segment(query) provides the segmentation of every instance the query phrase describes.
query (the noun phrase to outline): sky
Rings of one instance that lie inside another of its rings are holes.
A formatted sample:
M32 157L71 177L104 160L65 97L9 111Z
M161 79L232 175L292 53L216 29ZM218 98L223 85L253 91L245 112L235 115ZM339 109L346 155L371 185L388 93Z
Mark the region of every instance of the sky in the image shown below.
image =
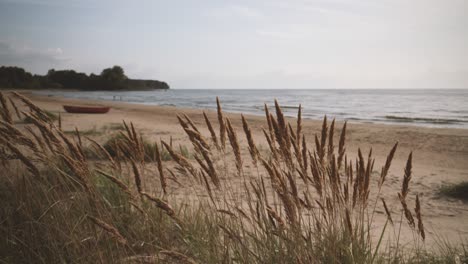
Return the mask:
M50 69L71 69L87 73L100 73L102 69L116 65L122 66L127 76L133 78L156 79L168 82L172 88L282 88L468 88L468 0L260 0L238 1L206 0L173 0L169 1L149 0L122 1L118 0L0 0L0 65L19 66L37 74L44 74Z

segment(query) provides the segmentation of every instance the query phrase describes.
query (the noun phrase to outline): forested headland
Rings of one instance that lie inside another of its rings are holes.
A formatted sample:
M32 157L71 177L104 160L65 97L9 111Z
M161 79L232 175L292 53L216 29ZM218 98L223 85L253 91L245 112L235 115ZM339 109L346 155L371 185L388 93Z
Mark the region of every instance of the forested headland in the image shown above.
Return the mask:
M165 82L154 80L131 79L126 76L122 67L118 66L104 69L99 75L92 73L88 75L85 73L77 72L73 70L58 70L50 69L46 75L34 75L20 67L0 66L0 89L9 89L13 88L20 89L66 89L89 90L140 90L163 89L169 89L169 85Z

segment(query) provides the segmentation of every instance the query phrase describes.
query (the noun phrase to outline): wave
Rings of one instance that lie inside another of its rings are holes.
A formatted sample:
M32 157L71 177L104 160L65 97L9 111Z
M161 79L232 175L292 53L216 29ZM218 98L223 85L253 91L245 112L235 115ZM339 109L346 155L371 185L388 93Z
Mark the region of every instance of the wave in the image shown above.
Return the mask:
M298 110L299 108L299 106L285 105L280 105L281 107L281 109L294 109ZM264 111L264 105L260 106L256 105L258 106L254 106L253 108L259 110ZM269 110L275 110L274 105L269 105L267 106ZM304 108L302 105L302 110L304 110Z
M465 123L465 121L464 120L454 119L434 118L416 117L404 117L398 116L388 115L384 117L386 118L385 119L391 120L397 122L406 122L410 123L415 122L422 123L443 124L450 124Z
M290 105L292 106L286 105L281 105L281 108L284 109L299 109L299 106L294 106Z

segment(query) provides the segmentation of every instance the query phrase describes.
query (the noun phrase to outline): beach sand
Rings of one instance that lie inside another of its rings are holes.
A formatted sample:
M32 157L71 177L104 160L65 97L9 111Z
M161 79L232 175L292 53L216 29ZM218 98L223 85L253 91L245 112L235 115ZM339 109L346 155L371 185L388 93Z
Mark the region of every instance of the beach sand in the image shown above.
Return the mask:
M442 196L438 192L439 188L444 185L468 181L468 129L447 129L410 126L354 123L348 123L346 147L349 156L356 155L359 147L365 155L371 147L376 160L374 170L376 175L373 180L377 181L380 168L385 162L386 157L395 142L400 142L388 177L382 192L392 212L395 222L399 221L401 208L397 195L401 187L405 164L409 153L413 151L413 176L411 181L409 198L410 210L414 210L414 200L417 192L422 202L422 213L429 240L440 238L456 243L468 240L468 203ZM124 120L132 123L147 139L168 141L171 136L175 144L189 145L187 137L177 121L176 114L186 113L200 127L206 127L202 113L203 109L189 109L131 104L119 102L100 102L39 96L25 93L37 105L46 110L61 114L63 131L71 131L76 127L81 131L93 129L115 133L111 128L120 124ZM108 114L71 114L64 112L62 104L104 104L113 107ZM267 146L261 130L267 126L263 116L246 115L247 120L258 144ZM321 128L321 120L303 120L303 130L310 143ZM242 153L247 156L246 141L242 128L240 114L226 114L232 121L241 141ZM216 126L216 112L204 109ZM385 218L382 210L378 210L380 217L382 226ZM102 142L108 134L95 136ZM337 121L338 134L343 124ZM402 236L411 237L412 232L405 232ZM295 119L287 118L294 125ZM204 134L208 136L207 130L201 130Z

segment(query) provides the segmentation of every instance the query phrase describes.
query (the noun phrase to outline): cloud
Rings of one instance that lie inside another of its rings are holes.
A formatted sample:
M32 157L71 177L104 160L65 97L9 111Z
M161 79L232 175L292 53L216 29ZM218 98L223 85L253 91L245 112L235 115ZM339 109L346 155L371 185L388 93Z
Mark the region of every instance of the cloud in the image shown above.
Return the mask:
M69 58L65 57L61 48L51 48L43 49L33 48L24 44L20 44L9 41L4 41L0 40L0 61L2 65L20 66L24 67L28 70L30 69L34 70L43 69L44 66L49 67L55 67L59 65L70 60Z
M225 5L227 6L209 8L208 15L217 18L227 18L225 17L232 18L240 18L255 19L259 19L264 18L264 15L256 9L250 7L239 5Z

